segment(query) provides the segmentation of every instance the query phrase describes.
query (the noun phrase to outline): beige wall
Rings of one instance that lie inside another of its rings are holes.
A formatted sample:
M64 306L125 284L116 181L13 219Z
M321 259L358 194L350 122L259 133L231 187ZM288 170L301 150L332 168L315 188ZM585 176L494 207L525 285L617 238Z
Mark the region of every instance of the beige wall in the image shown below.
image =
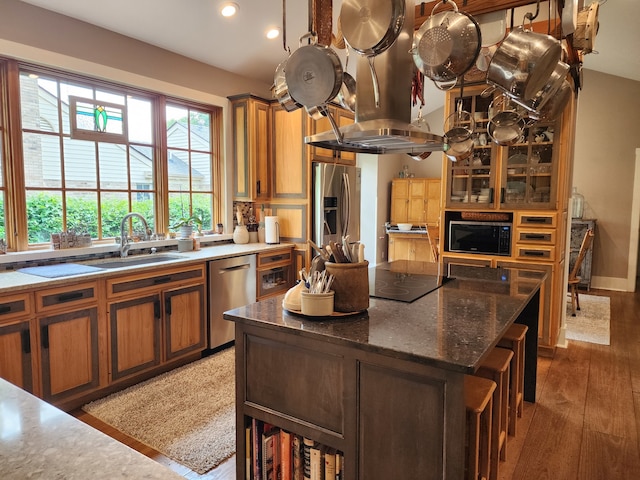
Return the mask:
M224 97L235 94L249 92L269 97L269 85L233 74L144 43L74 19L27 4L17 0L3 0L0 15L0 38L23 45L61 54L178 85ZM0 54L11 56L11 52L4 52L0 50Z
M573 175L573 184L585 198L585 209L583 218L597 218L597 234L594 240L593 277L592 287L600 288L625 289L627 275L635 161L635 149L640 147L640 82L592 71L584 70L584 87L579 93Z

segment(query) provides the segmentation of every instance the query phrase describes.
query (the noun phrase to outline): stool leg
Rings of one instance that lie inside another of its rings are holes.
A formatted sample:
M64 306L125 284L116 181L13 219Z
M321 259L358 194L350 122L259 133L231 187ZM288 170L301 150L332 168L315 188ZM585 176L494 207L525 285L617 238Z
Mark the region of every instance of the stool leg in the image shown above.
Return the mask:
M505 461L507 454L507 440L508 420L508 416L509 411L508 404L509 386L510 370L508 367L504 377L504 383L501 393L503 405L507 405L507 408L502 408L501 415L502 415L500 424L501 426L500 437L503 443L500 449L500 460Z
M467 415L474 418L469 419L468 424L469 428L468 437L469 442L468 449L468 471L467 480L477 480L480 478L479 461L480 442L481 434L481 414L476 415L471 413Z
M491 433L492 415L493 401L490 399L485 410L482 415L483 419L481 426L481 436L484 440L484 446L481 445L479 470L480 472L480 478L487 480L490 478L490 464L491 440Z
M517 415L521 418L523 414L524 396L524 379L525 357L525 347L524 343L519 346L518 354L520 357L520 369L519 382L517 390L516 402L517 408Z

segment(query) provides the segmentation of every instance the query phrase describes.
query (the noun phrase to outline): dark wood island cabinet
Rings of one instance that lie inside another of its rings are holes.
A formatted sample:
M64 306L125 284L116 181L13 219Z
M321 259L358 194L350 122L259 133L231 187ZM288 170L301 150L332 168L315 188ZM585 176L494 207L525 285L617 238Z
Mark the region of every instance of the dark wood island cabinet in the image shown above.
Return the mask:
M259 420L336 450L342 454L345 479L373 480L394 478L415 479L461 479L464 474L465 412L463 397L463 375L473 373L513 321L528 325L525 400L535 402L537 334L541 285L544 273L513 269L477 267L458 267L443 286L411 303L371 298L369 310L358 315L320 320L302 317L282 309L282 295L226 312L225 318L236 322L236 352L237 478L246 478L248 443L245 429Z

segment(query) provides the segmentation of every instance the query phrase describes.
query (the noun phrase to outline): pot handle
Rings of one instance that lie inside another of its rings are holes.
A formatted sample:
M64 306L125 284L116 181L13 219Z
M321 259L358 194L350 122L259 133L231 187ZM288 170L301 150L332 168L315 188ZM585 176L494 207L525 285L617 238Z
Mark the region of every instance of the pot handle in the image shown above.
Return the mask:
M451 4L453 7L454 12L458 13L458 8L456 4L453 0L442 0L436 4L432 10L431 15L433 17L434 13L439 6L447 4Z
M454 79L454 80L446 82L441 82L434 80L433 81L433 82L438 89L442 91L448 91L452 89L456 86L457 83L457 79Z
M310 45L316 45L317 43L317 36L316 34L312 32L308 32L300 37L299 40L299 47L303 47L303 41L306 40L310 40Z
M380 99L379 86L378 79L374 64L374 56L368 56L368 62L371 73L373 85L375 105L378 109L380 106Z

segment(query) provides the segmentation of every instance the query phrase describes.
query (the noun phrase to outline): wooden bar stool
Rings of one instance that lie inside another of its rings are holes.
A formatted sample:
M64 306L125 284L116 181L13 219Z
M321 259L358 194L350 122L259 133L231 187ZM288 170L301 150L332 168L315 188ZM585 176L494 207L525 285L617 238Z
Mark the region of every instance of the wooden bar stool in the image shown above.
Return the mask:
M506 460L507 438L508 410L509 379L510 373L510 364L514 353L510 350L499 348L494 348L479 368L475 375L486 378L495 382L497 386L493 396L492 417L491 445L490 480L497 480L499 460Z
M498 347L510 349L514 355L511 362L510 371L509 412L508 431L509 435L516 436L517 417L522 417L524 400L524 374L525 352L525 337L528 330L528 326L514 323L509 328L498 343Z
M491 435L493 394L496 388L495 382L481 377L465 375L464 380L464 396L466 411L467 452L466 459L466 480L485 480L489 479L490 465Z

